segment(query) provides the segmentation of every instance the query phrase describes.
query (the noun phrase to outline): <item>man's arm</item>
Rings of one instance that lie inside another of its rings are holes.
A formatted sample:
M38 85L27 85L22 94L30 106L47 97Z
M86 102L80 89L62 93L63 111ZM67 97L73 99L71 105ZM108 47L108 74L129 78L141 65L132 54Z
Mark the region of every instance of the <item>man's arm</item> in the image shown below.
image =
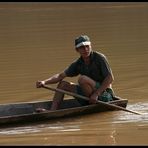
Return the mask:
M94 92L98 95L96 96L100 96L104 90L105 91L107 88L111 87L111 83L113 82L114 78L112 74L108 74L108 75L103 81L99 89L98 89Z
M65 72L61 72L61 73L56 74L49 78L42 81L37 81L36 84L37 89L38 88L43 87L41 86L45 84L49 85L47 84L52 84L62 81L66 76Z
M111 84L114 79L113 75L112 74L108 74L107 76L102 83L100 87L101 88L99 88L95 91L93 93L90 97L89 103L90 102L91 103L96 103L96 101L99 95L100 97L104 90L105 91L107 88L111 87Z
M105 55L101 54L100 57L100 58L98 62L100 62L101 66L101 71L104 78L102 82L100 87L98 87L100 88L96 90L95 92L99 97L101 95L103 91L104 91L108 88L111 87L111 83L113 82L114 78L111 68L107 59Z

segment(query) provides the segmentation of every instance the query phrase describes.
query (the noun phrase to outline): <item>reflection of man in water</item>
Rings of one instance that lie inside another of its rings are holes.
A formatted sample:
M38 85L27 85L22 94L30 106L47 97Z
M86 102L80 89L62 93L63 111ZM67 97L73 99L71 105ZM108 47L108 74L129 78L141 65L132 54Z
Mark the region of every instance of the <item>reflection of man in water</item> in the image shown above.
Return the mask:
M57 88L72 92L89 97L89 101L83 100L79 98L76 98L82 105L96 103L97 99L99 99L106 102L112 100L113 94L113 92L111 88L111 84L113 80L113 75L111 69L105 56L101 53L92 50L91 43L89 37L85 35L82 35L75 39L75 47L76 51L80 54L80 57L74 61L65 70L60 73L54 75L47 79L43 81L37 81L36 84L37 88L42 87L42 85L47 84L53 84L59 82ZM63 100L64 94L56 91L53 101L52 105L51 110L55 110L59 108L59 106ZM62 80L67 77L69 77L78 76L80 73L80 77L78 79L78 84L76 84Z

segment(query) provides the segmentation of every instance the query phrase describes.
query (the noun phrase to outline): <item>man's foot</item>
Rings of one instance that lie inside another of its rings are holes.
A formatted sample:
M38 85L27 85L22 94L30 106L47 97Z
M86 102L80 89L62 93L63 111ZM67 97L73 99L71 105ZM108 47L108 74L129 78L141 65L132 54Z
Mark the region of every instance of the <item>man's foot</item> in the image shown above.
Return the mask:
M42 112L47 112L49 110L42 108L37 108L35 111L39 113Z

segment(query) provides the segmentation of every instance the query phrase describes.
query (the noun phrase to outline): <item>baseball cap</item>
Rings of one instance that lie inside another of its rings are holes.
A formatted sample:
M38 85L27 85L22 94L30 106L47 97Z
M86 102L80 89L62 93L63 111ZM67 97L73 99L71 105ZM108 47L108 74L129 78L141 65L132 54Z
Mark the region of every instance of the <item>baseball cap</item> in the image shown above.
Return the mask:
M78 37L75 39L75 47L78 48L81 46L90 45L91 44L90 39L87 35L82 35Z

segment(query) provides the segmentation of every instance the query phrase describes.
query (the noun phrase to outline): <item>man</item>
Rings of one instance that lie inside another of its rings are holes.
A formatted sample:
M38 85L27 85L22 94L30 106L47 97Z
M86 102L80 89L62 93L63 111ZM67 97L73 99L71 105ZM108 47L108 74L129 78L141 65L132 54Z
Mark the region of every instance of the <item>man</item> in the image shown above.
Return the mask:
M76 51L80 54L80 57L70 64L65 70L60 73L56 74L49 78L43 81L37 81L36 83L36 87L38 88L42 87L42 85L46 84L51 84L58 83L58 84L57 88L60 89L79 94L79 95L83 95L89 98L89 101L83 100L79 98L75 98L83 105L96 103L99 98L102 101L111 101L113 96L113 92L111 88L111 85L114 78L113 77L112 71L105 56L101 53L92 50L90 38L86 35L82 35L75 39L75 47ZM64 95L64 94L60 92L56 92L54 96L53 101L51 108L51 110L55 110L58 109L63 99ZM63 80L65 77L69 77L78 76L80 73L80 75L78 79L78 84L70 83L72 82L67 82Z

